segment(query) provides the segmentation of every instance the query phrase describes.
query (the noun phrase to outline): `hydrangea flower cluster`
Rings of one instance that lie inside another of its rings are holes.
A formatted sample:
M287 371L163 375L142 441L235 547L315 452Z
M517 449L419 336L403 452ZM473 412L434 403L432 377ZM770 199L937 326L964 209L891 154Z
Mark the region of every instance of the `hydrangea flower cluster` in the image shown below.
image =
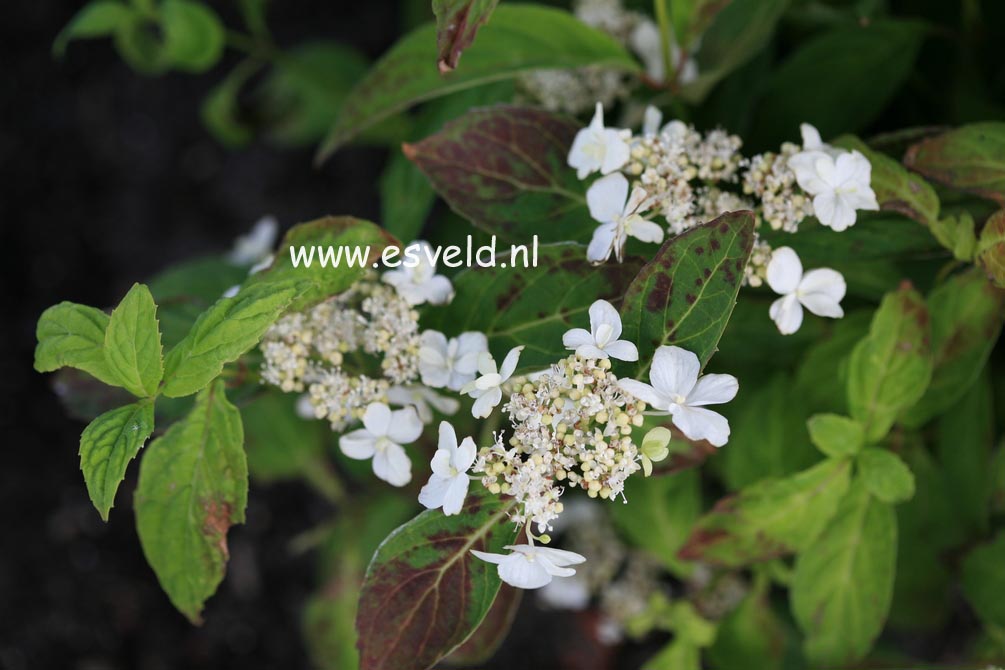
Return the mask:
M586 255L591 262L622 261L629 236L644 242L663 242L664 233L673 237L730 211L749 209L757 214L756 226L794 234L807 217L815 216L819 222L839 233L855 223L857 211L879 209L871 184L871 164L860 152L839 149L823 142L817 130L806 123L801 126L802 146L786 142L778 153L768 152L747 159L740 153L741 139L718 128L704 133L675 119L662 126L662 114L654 108L647 109L642 132L634 136L630 130L605 127L602 107L599 102L589 126L578 132L566 160L582 180L599 171L587 190L586 200L591 215L598 223ZM802 265L791 248L776 257L770 245L755 234L754 249L744 273L743 283L756 288L766 283L783 298L770 308L770 315L784 335L795 332L802 320L802 306L819 315L838 319L843 313L838 304L846 291L841 274L826 268L807 273L809 284L769 281L769 275L802 273ZM827 296L823 306L814 298L816 294ZM665 219L662 225L652 220L658 217ZM809 303L796 295L809 296Z

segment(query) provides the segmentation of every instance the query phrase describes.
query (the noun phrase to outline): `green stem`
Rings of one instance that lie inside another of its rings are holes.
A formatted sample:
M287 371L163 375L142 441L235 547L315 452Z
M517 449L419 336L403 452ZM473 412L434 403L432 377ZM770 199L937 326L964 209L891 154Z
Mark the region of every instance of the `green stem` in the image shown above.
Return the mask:
M345 501L346 497L345 487L332 466L322 458L317 458L306 464L302 471L305 481L316 491L332 503L338 505Z
M672 29L667 7L668 0L654 0L654 11L659 27L661 38L662 55L664 64L664 83L669 80L673 73L671 49L671 44L675 41L671 33Z

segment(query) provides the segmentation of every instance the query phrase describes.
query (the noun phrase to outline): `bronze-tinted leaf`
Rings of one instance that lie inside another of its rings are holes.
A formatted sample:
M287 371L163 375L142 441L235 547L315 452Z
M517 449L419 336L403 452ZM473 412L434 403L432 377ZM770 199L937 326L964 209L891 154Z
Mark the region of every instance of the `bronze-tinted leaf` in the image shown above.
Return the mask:
M966 125L912 145L903 159L909 168L953 188L974 193L994 200L1005 206L1005 122L986 122Z
M433 0L433 11L437 20L437 41L438 53L437 66L442 74L456 69L462 51L474 41L478 29L488 21L499 0Z

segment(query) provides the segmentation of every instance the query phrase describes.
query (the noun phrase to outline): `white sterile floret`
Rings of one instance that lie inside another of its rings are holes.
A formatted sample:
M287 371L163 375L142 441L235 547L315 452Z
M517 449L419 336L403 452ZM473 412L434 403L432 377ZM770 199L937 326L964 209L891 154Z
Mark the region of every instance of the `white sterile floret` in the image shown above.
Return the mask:
M417 500L428 509L442 508L445 515L450 516L460 512L467 494L469 483L467 472L475 461L477 450L472 437L467 437L459 443L454 429L450 423L444 421L440 423L438 448L431 461L432 473L426 485L421 490Z
M364 427L350 432L342 436L339 441L340 450L348 457L359 460L372 459L373 472L377 477L395 486L405 486L411 479L411 462L402 445L415 441L422 432L422 424L416 412L412 407L392 412L388 406L382 403L373 403L368 406L362 418Z
M273 248L278 232L278 223L273 216L265 216L256 222L249 233L237 238L232 249L228 255L228 259L233 265L248 266L256 265L266 259L270 259Z
M589 126L580 130L577 134L568 155L568 165L576 169L578 178L583 179L593 172L600 171L604 176L619 169L627 163L630 155L628 141L632 131L604 127L602 104L598 102L594 116Z
M451 283L447 277L435 273L435 262L431 259L431 246L426 241L416 241L406 247L419 247L419 253L409 258L416 258L417 262L405 260L399 266L384 273L382 277L383 281L395 287L401 296L412 306L427 303L435 305L447 304L453 297L454 293Z
M467 384L461 389L461 393L468 395L476 400L472 407L472 415L476 418L487 418L502 399L502 386L512 375L516 368L519 358L524 346L519 346L510 350L498 370L494 359L487 351L479 355L477 369L480 376Z
M854 224L856 220L856 210L878 210L879 206L874 192L871 187L871 165L866 157L857 151L836 152L817 149L804 151L793 155L787 162L794 173L798 184L807 193L813 196L813 213L822 224L840 232Z
M538 589L550 583L554 577L570 577L577 572L568 566L584 563L586 559L582 555L568 551L526 544L505 546L512 552L508 554L498 554L471 550L472 554L484 561L498 565L498 573L501 580L515 587L525 589Z
M660 346L655 353L650 372L651 385L633 380L622 380L618 383L624 391L645 402L654 410L671 415L673 422L690 440L706 440L715 446L723 446L728 440L730 430L727 418L703 407L707 405L727 403L734 398L738 390L737 378L727 374L711 374L699 376L701 366L698 358L694 353L675 346Z
M783 335L797 332L802 322L804 307L816 315L838 319L844 315L840 303L846 292L846 282L839 272L829 268L814 269L804 274L801 262L795 251L789 247L781 247L773 251L766 273L766 279L769 286L782 297L772 303L769 313Z
M447 388L457 392L466 384L476 377L479 356L488 350L487 338L482 332L466 332L448 340L444 334L430 329L422 333L419 354L419 369L424 385L436 388Z
M601 224L595 231L587 251L587 259L595 263L607 261L613 252L619 262L623 261L624 247L628 237L634 237L644 242L663 242L663 230L661 226L643 218L640 213L648 207L647 193L643 188L636 186L629 197L629 182L620 172L596 180L587 191L587 202L591 216Z
M433 422L433 409L445 415L454 415L461 405L457 399L437 393L433 390L421 384L397 385L388 388L386 395L389 403L393 405L408 406L414 407L423 425Z
M626 361L638 361L638 351L635 344L619 338L622 332L622 325L619 313L610 303L604 300L596 300L589 309L591 331L580 328L571 329L563 335L563 343L567 349L571 349L584 358L613 358Z

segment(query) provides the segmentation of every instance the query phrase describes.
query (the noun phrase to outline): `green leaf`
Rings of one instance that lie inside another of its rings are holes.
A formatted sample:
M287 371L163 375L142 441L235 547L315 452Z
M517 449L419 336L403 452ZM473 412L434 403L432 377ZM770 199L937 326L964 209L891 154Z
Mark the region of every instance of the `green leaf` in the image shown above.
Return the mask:
M940 250L940 246L925 229L913 222L895 214L860 212L855 225L839 233L819 224L814 225L807 221L801 225L797 236L781 231L760 231L762 238L775 246L791 246L808 266L823 264L840 269L847 263L927 257Z
M893 504L911 499L915 491L915 480L911 471L901 458L885 448L868 447L861 451L856 458L859 475L866 488L874 497L883 502Z
M567 12L542 6L506 3L495 11L491 23L481 28L478 41L466 50L463 64L454 72L441 76L436 66L435 24L427 24L404 37L376 64L351 93L320 151L321 158L326 157L361 131L389 116L419 102L484 83L514 77L523 72L546 68L575 68L590 65L602 66L637 72L640 67L613 38L584 24Z
M999 210L988 219L983 228L976 249L976 260L977 264L994 284L1001 288L1005 288L1005 210Z
M433 12L436 17L438 58L437 67L441 73L450 72L457 67L462 51L472 44L480 27L487 23L499 0L433 0L432 4Z
M154 406L152 401L141 401L102 414L89 424L81 435L79 452L83 474L91 501L106 522L118 488L124 477L128 464L136 455L153 432L154 426Z
M933 290L927 300L932 336L931 345L934 367L931 382L922 398L900 418L909 427L919 427L951 406L970 388L986 364L998 338L1005 320L1005 291L993 287L976 270L972 269L948 279Z
M748 61L768 43L778 21L789 4L788 0L731 0L715 17L708 29L702 36L701 45L696 57L700 67L700 74L696 79L682 87L681 95L689 102L700 102L719 81Z
M321 483L316 479L319 470L324 470L327 466L323 459L328 428L323 421L302 419L296 412L297 399L294 394L264 393L242 407L249 471L256 482L268 482L302 477Z
M164 38L164 56L173 68L182 71L195 73L204 72L217 63L223 52L225 35L223 26L215 12L203 3L190 0L163 0L160 6L160 17Z
M404 152L430 180L434 188L456 212L486 232L522 242L537 234L543 242L590 240L595 226L586 208L584 184L566 164L568 152L579 125L566 117L536 108L504 105L474 110L446 125L442 131L417 143L403 146Z
M511 347L522 345L526 347L520 358L521 368L548 365L569 354L562 342L562 335L572 327L589 327L588 309L595 300L605 298L617 303L639 267L639 262L595 266L586 261L586 247L576 244L556 244L539 246L537 267L516 270L499 266L492 268L473 267L458 274L454 281L455 296L450 305L428 312L423 325L453 335L474 329L487 335L492 353L503 356ZM500 261L511 265L511 254L499 249Z
M487 494L471 493L460 515L446 516L439 510L427 510L392 533L379 547L368 568L360 597L357 627L362 670L422 670L431 667L462 643L478 628L493 603L500 586L495 565L482 561L471 554L471 550L505 553L503 547L516 541L517 529L506 517L511 505Z
M908 284L885 296L873 319L869 334L856 345L849 360L847 392L851 416L863 425L867 443L875 443L885 436L901 412L913 406L924 394L932 374L930 343L931 337L928 311L920 295Z
M78 39L89 39L110 36L121 26L132 19L136 13L132 7L115 0L95 0L82 7L58 35L53 44L53 53L58 59L63 56L69 42Z
M881 209L900 213L927 226L935 226L938 220L940 208L940 201L933 187L921 177L908 171L903 165L879 151L875 151L855 136L847 135L838 138L831 143L845 149L860 151L871 163L871 185Z
M223 383L218 381L201 392L191 413L150 444L141 463L139 481L135 495L138 534L146 557L174 606L194 623L199 623L204 603L212 595L223 578L228 554L226 534L232 524L243 523L247 500L248 476L243 447L243 431L239 412L226 398Z
M765 589L756 582L754 586L738 607L721 620L713 645L707 653L713 667L728 670L739 668L757 668L765 670L774 670L781 667L785 649L786 631L773 610Z
M852 456L859 452L864 445L864 429L857 421L844 416L833 414L819 414L811 417L807 423L811 441L825 454L833 457Z
M161 25L145 13L135 12L118 26L113 36L115 46L118 53L130 67L141 74L150 75L161 74L170 68L170 61L167 57Z
M729 567L740 567L805 549L813 543L834 514L849 485L850 463L845 460L829 459L805 471L783 479L764 480L732 496L720 500L713 509L698 521L678 556L686 560L696 560Z
M1005 562L1005 533L999 533L993 540L977 547L969 553L963 564L962 575L963 590L970 604L985 623L994 626L1005 626L1005 571L1001 570Z
M505 640L511 628L522 600L523 590L502 583L496 598L481 624L471 636L445 659L445 663L452 666L479 666L489 661Z
M190 395L203 388L220 374L225 364L231 362L256 345L264 333L284 311L299 291L290 282L281 282L246 286L234 297L220 299L196 321L188 335L173 348L166 356L163 393L166 397L179 397Z
M775 146L793 137L802 121L811 120L824 137L863 128L879 115L910 74L925 32L920 22L886 20L836 29L806 42L775 70L763 89L754 127L759 142L766 146Z
M107 367L118 379L120 385L138 397L150 397L155 395L164 371L159 328L156 316L157 307L148 288L141 284L134 284L127 294L113 311L105 332L104 349Z
M301 291L289 305L290 310L300 311L346 290L368 271L378 259L386 246L400 246L397 240L373 223L348 216L327 217L296 225L288 231L280 243L274 261L269 268L250 277L244 287L249 288L257 285L296 282ZM310 256L295 266L292 258L299 255L299 247L305 247ZM327 255L330 248L334 257L341 247L343 255L331 261Z
M805 651L813 664L833 666L858 661L868 652L882 628L890 607L893 589L897 549L897 529L896 516L891 506L873 498L864 485L856 484L842 502L830 525L817 540L798 555L791 591L791 603L796 620L806 636Z
M1005 122L987 122L967 125L911 145L904 158L905 164L911 169L952 188L969 192L992 199L1005 207Z
M240 92L247 82L260 69L261 64L249 59L239 64L204 97L200 110L202 122L219 142L230 148L246 145L254 136L254 130L240 118L238 98Z
M34 367L39 372L49 372L64 367L72 367L88 373L100 381L111 386L120 386L118 376L109 368L105 359L104 348L105 334L110 317L99 309L70 302L62 302L47 309L40 317L36 329L37 345L35 351Z
M816 344L808 349L800 362L795 381L794 393L807 403L808 413L833 411L843 413L848 412L846 386L848 359L857 344L868 332L872 314L867 310L857 310L846 313L843 319L832 322L827 336L819 338Z
M625 483L625 496L631 503L627 505L613 505L610 509L612 519L621 532L637 547L647 551L679 578L690 575L691 567L677 558L677 553L689 536L691 528L700 515L702 504L697 472L692 470L661 477L631 477Z
M731 314L753 243L754 216L749 210L725 214L710 222L694 228L665 242L650 263L644 266L628 289L621 310L624 325L623 338L637 344L640 357L640 374L648 369L655 349L663 345L675 345L694 352L704 366L714 352Z
M718 14L731 4L730 0L676 0L672 2L668 0L657 0L667 8L676 43L681 48L687 50L694 42L700 38L716 18Z

